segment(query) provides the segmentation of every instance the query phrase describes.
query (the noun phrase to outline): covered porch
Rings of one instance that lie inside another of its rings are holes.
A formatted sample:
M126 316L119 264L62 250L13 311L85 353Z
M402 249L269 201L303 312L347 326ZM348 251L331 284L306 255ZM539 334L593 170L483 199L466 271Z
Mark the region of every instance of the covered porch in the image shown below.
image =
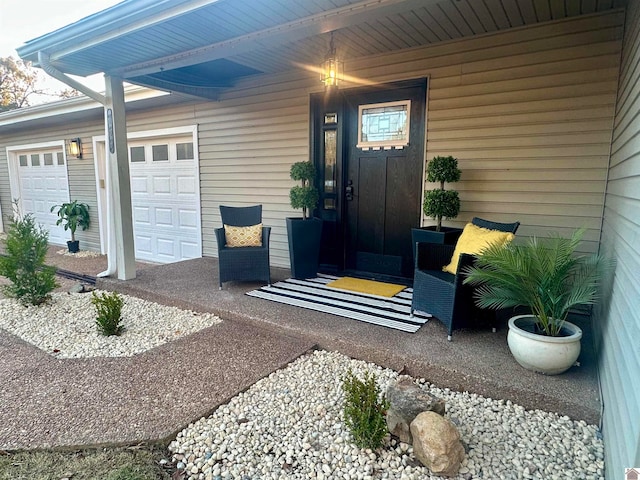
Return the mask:
M636 345L639 332L637 271L640 267L638 202L640 7L639 1L532 0L464 1L363 0L359 1L270 2L176 1L129 0L68 27L28 42L18 53L59 77L105 72L108 95L94 98L104 104L114 215L110 223L112 272L125 282L104 278L103 285L166 301L215 310L233 320L259 322L313 339L318 345L421 375L439 384L515 400L528 407L572 411L576 418L599 412L598 389L603 389L603 424L610 476L640 460L640 441L637 373L640 359ZM420 211L421 193L431 186L424 181L424 162L437 155L452 155L460 159L462 211L452 225L460 226L475 216L503 222L521 221L519 236L544 235L553 230L564 235L586 225L584 251L602 251L618 259L618 268L600 307L594 312L595 334L583 342L585 350L595 343L598 356L585 357L577 373L549 378L524 372L509 358L503 332L464 332L450 345L437 322L430 322L414 336L282 306L271 306L245 296L247 284L216 292L216 246L213 229L220 226L219 205L264 204L265 223L274 225L270 257L275 270L288 268L288 249L284 219L294 213L288 204L289 168L295 162L310 159L324 167L316 182L326 181L327 164L314 118L333 113L349 121L336 129L337 147L345 156L336 160L336 202L323 190L318 215L335 228L338 259L358 250L358 238L343 235L361 218L349 209L345 189L360 158L347 141L355 130L348 99L357 97L359 89L418 79L426 81L419 167L408 173L420 179L408 203L384 206L384 216L406 213L405 227L430 224ZM166 126L172 126L197 126L195 150L198 154L202 258L135 272L133 215L131 209L126 129L143 130L147 124ZM122 81L168 90L181 98L176 107L125 116ZM323 103L318 74L332 37L345 63L345 82L338 85L348 101ZM70 179L70 190L82 192L83 175Z

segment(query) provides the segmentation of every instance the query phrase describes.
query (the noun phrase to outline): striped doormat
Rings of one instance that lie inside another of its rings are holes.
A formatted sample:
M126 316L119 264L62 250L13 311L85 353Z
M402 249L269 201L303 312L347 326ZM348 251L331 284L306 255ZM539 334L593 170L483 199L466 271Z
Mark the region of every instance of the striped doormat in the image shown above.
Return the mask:
M248 292L246 295L331 314L412 333L416 332L421 326L427 322L431 315L421 312L414 312L414 317L410 319L410 309L412 297L412 288L406 288L393 297L386 297L377 295L339 290L327 287L327 284L338 279L338 277L320 274L317 278L304 280L289 279Z

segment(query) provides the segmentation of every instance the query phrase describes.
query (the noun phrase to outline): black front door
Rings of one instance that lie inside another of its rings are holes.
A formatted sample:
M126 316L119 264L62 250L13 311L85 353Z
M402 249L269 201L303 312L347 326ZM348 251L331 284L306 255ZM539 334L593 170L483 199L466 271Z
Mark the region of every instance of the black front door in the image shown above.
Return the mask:
M405 87L349 95L345 93L345 120L346 124L343 184L345 269L402 277L412 277L411 228L420 224L422 180L424 165L425 107L426 84L417 86ZM397 125L396 105L408 99L409 133L408 144L401 147L375 146L377 140L385 138L385 132ZM358 135L359 121L366 124L369 134L365 141Z

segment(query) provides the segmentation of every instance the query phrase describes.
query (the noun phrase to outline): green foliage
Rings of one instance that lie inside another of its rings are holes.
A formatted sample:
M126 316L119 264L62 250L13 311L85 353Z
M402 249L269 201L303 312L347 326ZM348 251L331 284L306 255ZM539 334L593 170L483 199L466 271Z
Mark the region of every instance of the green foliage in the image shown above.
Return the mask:
M298 162L293 164L290 169L290 176L293 180L298 181L302 181L304 185L307 182L312 182L315 177L315 168L312 162L308 161L303 162Z
M109 293L105 292L98 294L92 291L92 297L91 301L96 308L97 313L96 324L100 333L105 336L119 335L123 332L124 328L121 324L121 312L124 301L120 295L116 292Z
M441 226L442 218L451 219L457 217L460 209L460 203L458 192L454 191L444 191L444 182L456 182L460 180L461 172L459 168L457 159L451 156L444 157L436 156L427 164L427 182L440 182L440 188L434 190L426 191L423 206L423 210L426 216L437 219L437 224L436 231L441 231Z
M9 279L12 283L4 287L4 291L8 296L16 298L25 305L37 305L41 304L50 298L50 293L57 285L55 278L55 268L44 265L48 247L48 232L38 225L32 215L28 214L22 218L13 221L8 230L5 245L6 256L0 258L0 275Z
M427 181L432 182L440 182L443 189L443 182L456 182L460 180L461 172L459 168L457 159L451 156L444 157L440 156L436 156L427 164Z
M309 218L311 213L318 203L319 197L318 190L312 185L315 178L315 167L311 161L293 163L290 170L290 175L293 180L300 181L301 185L293 187L290 192L290 200L292 208L297 209L302 209L303 213L303 219Z
M8 57L0 57L0 112L25 107L29 105L29 97L35 94L43 94L44 92L37 86L38 80L38 72L32 67L30 62L26 62L20 59L15 59L11 56Z
M83 231L90 227L89 205L83 203L79 203L75 200L72 202L52 206L50 210L52 212L57 208L57 214L59 218L56 223L56 225L63 224L64 230L71 230L71 240L75 242L75 233L78 227L82 228Z
M354 443L361 448L367 448L376 449L382 445L382 441L387 433L387 427L385 419L386 412L389 407L389 402L380 393L374 374L365 373L363 381L359 380L349 368L343 379L342 387L345 394L344 415L345 423L354 438Z
M600 255L580 255L575 253L586 229L581 229L574 232L571 238L563 238L556 235L543 242L538 241L535 237L530 238L527 243L518 245L511 243L505 246L492 245L483 251L474 267L467 267L465 283L479 286L476 290L476 302L479 307L496 309L520 306L527 306L537 318L537 327L544 334L550 336L558 336L571 308L581 305L591 305L597 302L600 283L605 272L613 267L613 263Z

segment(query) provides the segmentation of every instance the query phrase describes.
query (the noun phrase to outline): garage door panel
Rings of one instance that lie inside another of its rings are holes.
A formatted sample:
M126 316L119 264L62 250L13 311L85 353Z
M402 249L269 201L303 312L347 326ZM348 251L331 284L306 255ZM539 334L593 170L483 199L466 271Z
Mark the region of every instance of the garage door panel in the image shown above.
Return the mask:
M155 208L155 224L160 227L167 227L172 228L174 227L173 216L173 209L169 208Z
M148 179L143 176L136 176L131 176L131 187L132 195L137 194L148 194L149 192L148 183Z
M133 208L134 225L142 225L151 226L151 218L150 209L151 208L147 207L138 206Z
M172 189L171 180L171 176L155 176L152 178L153 190L153 195L163 195L171 196L175 189Z
M161 162L152 160L153 156L149 156L143 161L130 162L130 169L132 189L132 204L134 212L134 235L136 243L136 258L158 262L171 262L201 256L201 239L199 209L199 185L196 162L192 160L177 160L176 143L188 141L183 138L177 140L175 137L135 142L134 147L143 147L148 151L160 143L168 145L168 159Z
M194 176L177 176L177 191L178 195L185 196L195 196L197 192L197 182Z
M17 165L18 181L20 189L21 210L26 214L33 214L36 222L42 225L49 233L49 243L63 245L70 237L69 232L64 230L62 226L56 225L57 215L50 211L52 207L69 201L68 184L66 166L53 161L54 156L62 155L62 150L53 150L38 153L27 152L18 154L15 160ZM21 163L21 160L29 159L29 161Z
M190 209L178 209L178 224L180 228L187 228L196 229L198 226L198 215L196 210Z

